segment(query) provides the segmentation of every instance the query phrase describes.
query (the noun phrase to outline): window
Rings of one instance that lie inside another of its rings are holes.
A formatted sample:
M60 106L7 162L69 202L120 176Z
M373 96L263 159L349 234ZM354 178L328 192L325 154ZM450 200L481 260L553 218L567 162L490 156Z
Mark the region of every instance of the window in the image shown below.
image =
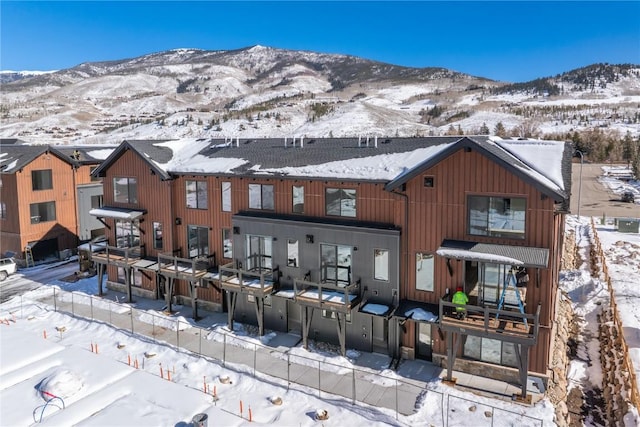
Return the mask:
M142 271L135 269L131 269L130 272L131 276L130 277L130 282L132 286L142 286ZM118 283L125 284L125 269L122 267L117 267L117 279Z
M292 212L301 214L304 213L304 186L293 186L292 191L293 196L292 197Z
M526 204L524 198L510 198L479 196L469 196L468 201L468 224L469 234L485 236L511 238L524 239L525 235L525 220Z
M223 182L221 183L222 205L222 211L229 212L232 210L231 195L231 182Z
M249 184L249 208L253 209L274 210L274 189L273 185L255 184Z
M0 202L0 219L5 219L7 218L7 214L6 203L4 202Z
M425 176L424 179L423 183L424 187L431 188L435 187L434 186L434 177L432 176Z
M298 240L294 239L288 239L287 250L287 267L299 267L299 249Z
M31 223L33 224L50 221L56 221L56 209L55 202L44 202L42 203L35 203L30 205L30 209Z
M352 257L351 253L352 249L350 246L346 246L326 244L321 244L321 281L326 282L333 283L337 285L347 285L351 284Z
M207 209L207 181L192 181L186 180L186 204L187 208L200 209Z
M196 257L209 255L209 248L208 227L204 227L189 225L187 228L188 240L187 244L189 257L192 258Z
M233 244L232 229L222 229L223 249L223 258L233 259Z
M356 189L343 189L327 188L325 191L325 199L326 215L349 217L356 217Z
M389 281L389 251L384 249L374 249L374 279L384 281Z
M158 222L153 222L153 248L156 249L162 249L163 247L163 242L162 223Z
M114 201L120 203L128 203L130 204L138 202L137 195L137 182L136 178L118 177L113 177Z
M421 253L416 253L416 289L426 291L434 291L434 258L433 254Z
M119 248L128 248L140 246L140 239L139 220L132 220L134 221L115 219L116 246Z
M247 256L246 268L250 271L255 271L272 270L272 237L266 236L247 235L246 258Z
M52 178L52 170L48 169L46 170L36 170L32 171L32 191L42 190L53 189Z
M466 336L464 344L464 356L468 358L504 366L517 367L518 363L514 344L493 339L471 336Z
M103 195L93 195L90 200L91 202L91 207L92 209L99 208L103 207Z

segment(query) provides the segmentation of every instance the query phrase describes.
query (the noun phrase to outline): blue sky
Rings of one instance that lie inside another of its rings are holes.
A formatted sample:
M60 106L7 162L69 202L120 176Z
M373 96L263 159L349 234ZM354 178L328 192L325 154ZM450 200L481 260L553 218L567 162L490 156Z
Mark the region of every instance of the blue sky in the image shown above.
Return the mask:
M227 2L199 1L191 2L115 1L70 2L1 0L0 9L0 70L49 70L69 68L84 62L124 59L174 48L198 48L208 50L230 50L255 45L353 55L398 65L418 67L436 66L503 81L520 82L553 75L597 62L640 64L640 1L613 2L498 1L348 2L239 1Z

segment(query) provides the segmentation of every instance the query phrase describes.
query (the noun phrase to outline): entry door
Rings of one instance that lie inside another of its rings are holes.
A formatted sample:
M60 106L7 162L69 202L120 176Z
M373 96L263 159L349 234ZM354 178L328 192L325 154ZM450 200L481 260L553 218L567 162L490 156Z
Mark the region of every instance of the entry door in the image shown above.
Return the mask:
M388 324L387 320L382 317L378 316L372 316L372 348L373 352L388 354L387 346L387 324Z
M421 322L417 322L416 326L416 358L432 361L432 344L431 331L432 327L431 324Z

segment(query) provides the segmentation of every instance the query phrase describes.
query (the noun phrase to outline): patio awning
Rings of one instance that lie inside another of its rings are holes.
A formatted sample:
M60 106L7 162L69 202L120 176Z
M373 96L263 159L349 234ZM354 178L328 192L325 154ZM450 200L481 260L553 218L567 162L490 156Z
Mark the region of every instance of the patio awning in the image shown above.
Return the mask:
M493 244L445 239L436 252L440 256L447 258L517 266L540 268L548 268L549 250L545 248L541 248Z
M111 207L103 207L101 208L95 208L90 210L88 214L101 218L109 218L129 220L134 220L145 214L147 210L136 210L123 208Z
M398 307L393 314L393 316L401 320L410 319L417 322L432 323L438 323L439 304L435 304L409 300L401 300Z
M374 316L385 317L385 318L389 317L389 316L392 311L393 307L381 304L371 303L366 303L360 307L359 312L367 314Z

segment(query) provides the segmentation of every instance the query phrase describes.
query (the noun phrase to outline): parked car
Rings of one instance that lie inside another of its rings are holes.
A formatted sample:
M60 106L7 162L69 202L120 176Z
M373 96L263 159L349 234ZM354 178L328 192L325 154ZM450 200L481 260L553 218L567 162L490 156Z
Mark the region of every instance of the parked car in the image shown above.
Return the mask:
M17 266L15 260L12 258L2 258L0 261L0 281L4 281L9 275L14 274L17 270Z
M633 203L634 203L635 199L634 193L630 191L626 191L622 193L621 198L622 202Z

